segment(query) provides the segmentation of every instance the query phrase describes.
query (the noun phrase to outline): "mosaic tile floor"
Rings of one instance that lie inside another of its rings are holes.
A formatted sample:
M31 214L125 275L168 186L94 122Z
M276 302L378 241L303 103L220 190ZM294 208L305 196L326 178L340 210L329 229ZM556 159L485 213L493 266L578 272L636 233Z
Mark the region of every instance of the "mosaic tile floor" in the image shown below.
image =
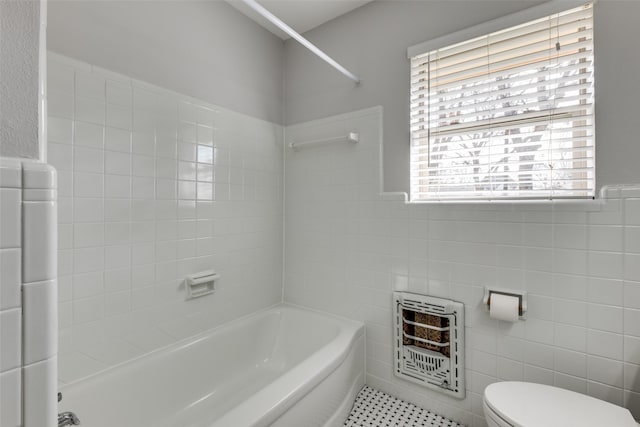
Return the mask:
M352 410L343 427L465 427L457 423L423 409L382 392L366 386L359 392Z

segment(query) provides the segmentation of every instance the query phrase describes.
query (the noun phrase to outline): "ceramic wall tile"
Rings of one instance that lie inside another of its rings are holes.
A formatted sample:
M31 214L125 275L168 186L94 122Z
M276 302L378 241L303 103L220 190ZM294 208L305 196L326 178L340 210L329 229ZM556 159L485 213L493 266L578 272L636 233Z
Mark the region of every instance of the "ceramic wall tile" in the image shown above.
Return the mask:
M22 311L19 307L13 309L0 311L0 373L18 368L22 365Z
M57 321L57 284L56 280L23 284L23 313L24 349L23 361L25 365L41 361L55 356L58 348Z
M444 404L453 420L473 419L473 425L485 425L481 405L475 405L487 383L500 380L524 380L554 385L581 392L618 404L626 404L640 418L640 405L636 405L640 329L634 326L640 318L640 276L636 241L640 203L634 198L611 198L598 202L583 202L536 204L407 204L379 194L379 168L382 110L374 108L286 127L287 142L321 139L356 130L361 133L360 142L354 146L335 144L285 152L285 301L363 320L368 325L367 382L398 396L408 395L423 406L441 413ZM387 309L393 289L432 294L464 301L467 309L467 342L472 344L467 353L467 398L459 402L413 386L396 378L388 356L392 316L371 316L380 306ZM528 291L529 303L527 319L513 324L491 320L481 304L484 286ZM239 179L231 166L229 181Z
M64 180L64 198L60 204L60 231L66 235L60 246L61 303L60 329L79 346L81 352L66 352L60 355L60 364L64 369L63 382L90 374L107 366L172 342L177 338L158 331L158 325L176 321L181 325L179 337L186 331L194 332L280 301L282 288L281 270L266 265L282 266L282 221L283 175L281 127L222 109L127 77L104 71L52 53L48 60L60 79L69 80L68 76L81 76L75 85L64 84L57 88L57 99L74 99L75 110L69 118L64 108L55 108L50 116L54 163L61 166ZM227 283L255 291L242 293L224 289L196 304L185 303L182 282L184 275L211 268L219 272ZM88 355L86 328L101 336L118 329L122 335L148 328L153 332L148 339L142 331L125 340L127 348L99 363L82 363L82 369L69 373L73 360L94 359L97 353ZM218 163L227 177L230 151L234 152L236 199L231 202L228 185L225 191L214 184ZM212 240L215 219L236 217L233 229L219 231L225 236ZM215 129L234 137L218 143L215 138ZM236 310L216 308L223 302Z
M57 299L54 285L49 287L50 292L45 292L36 284L29 284L24 282L56 278L57 272L58 231L56 197L57 176L55 170L48 165L32 161L0 159L0 204L2 208L0 236L0 302L0 424L10 426L41 425L47 427L53 427L55 412L55 389L47 389L47 396L43 396L38 402L45 410L50 419L39 418L34 424L22 418L27 406L27 400L24 364L40 361L55 356L57 345ZM48 365L39 372L55 379L55 366ZM33 382L30 387L44 386L44 382ZM61 247L71 243L67 236ZM68 231L67 224L60 224L64 232ZM29 406L33 412L36 406Z
M18 247L13 249L0 249L0 310L19 307L21 304L21 286L22 282L21 275L21 251Z
M2 216L0 219L0 249L5 248L16 248L21 246L21 230L20 226L21 222L21 190L13 188L0 188L0 204L2 207Z
M23 401L24 427L53 427L56 425L57 409L57 359L54 357L49 359L25 366L23 369Z
M22 394L21 369L16 369L6 372L0 373L0 396L3 396L0 400L0 425L10 427L22 427L22 405L21 398Z

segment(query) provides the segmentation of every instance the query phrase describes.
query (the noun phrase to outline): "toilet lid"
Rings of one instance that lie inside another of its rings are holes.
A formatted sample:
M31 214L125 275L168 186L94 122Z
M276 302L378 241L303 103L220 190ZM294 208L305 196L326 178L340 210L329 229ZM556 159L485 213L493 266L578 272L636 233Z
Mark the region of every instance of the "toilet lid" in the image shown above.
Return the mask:
M518 427L564 427L569 426L592 427L614 426L619 427L638 427L628 410L619 406L581 394L567 390L545 385L522 382L500 382L489 385L485 390L484 399L486 404L497 415L511 425Z

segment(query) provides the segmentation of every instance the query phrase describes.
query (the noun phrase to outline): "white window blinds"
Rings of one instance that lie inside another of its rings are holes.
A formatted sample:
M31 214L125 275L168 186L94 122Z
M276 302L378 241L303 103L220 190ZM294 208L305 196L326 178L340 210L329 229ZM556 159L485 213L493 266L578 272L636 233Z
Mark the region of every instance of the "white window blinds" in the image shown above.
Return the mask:
M411 129L410 181L412 201L452 199L519 199L593 197L595 192L594 131L593 23L592 4L580 7L450 46L411 57L411 97L410 101Z

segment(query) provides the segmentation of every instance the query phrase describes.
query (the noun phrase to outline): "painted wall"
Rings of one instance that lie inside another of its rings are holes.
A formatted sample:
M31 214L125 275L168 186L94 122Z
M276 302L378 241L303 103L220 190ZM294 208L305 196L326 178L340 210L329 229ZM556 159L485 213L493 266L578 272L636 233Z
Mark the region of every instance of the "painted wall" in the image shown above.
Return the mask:
M59 318L60 334L59 379L64 384L266 306L282 301L282 130L280 126L55 54L49 54L49 162L58 170L59 221ZM211 268L221 274L215 294L185 302L184 276Z
M39 158L38 133L38 90L40 15L40 1L1 1L0 6L0 39L2 44L0 50L0 156L10 157Z
M640 2L630 1L606 0L595 3L594 10L595 75L596 119L596 178L598 187L610 184L633 184L640 183L640 170L637 166L637 160L640 156L636 123L637 100L640 95L640 82L637 77L640 73L640 56L632 53L639 49L634 40L640 39L640 28L634 21L634 17L640 16Z
M136 78L249 115L277 123L282 121L282 78L283 46L282 41L222 1L167 1L161 2L139 1L52 1L49 7L48 40L50 50Z
M640 419L640 187L610 188L603 200L569 203L477 204L407 204L379 194L379 145L383 120L381 110L373 108L286 127L287 143L343 135L347 130L360 132L359 144L336 144L285 152L285 301L365 321L367 330L367 384L471 427L485 427L482 405L483 389L492 382L508 380L537 382L574 390L627 407ZM466 399L457 400L399 379L393 375L392 293L395 289L453 299L465 303L466 325ZM527 320L511 323L491 319L482 303L484 286L528 291Z
M363 79L360 88L318 60L293 41L285 42L285 105L285 123L289 125L375 105L381 105L385 108L384 129L384 176L386 191L408 191L409 123L408 102L409 80L409 63L406 57L406 47L530 6L533 2L475 1L425 1L376 1L304 34ZM597 185L640 183L640 171L635 164L640 154L634 117L640 86L637 77L640 72L640 57L634 54L634 41L640 37L640 29L632 19L640 14L640 2L605 0L595 5L596 95Z

